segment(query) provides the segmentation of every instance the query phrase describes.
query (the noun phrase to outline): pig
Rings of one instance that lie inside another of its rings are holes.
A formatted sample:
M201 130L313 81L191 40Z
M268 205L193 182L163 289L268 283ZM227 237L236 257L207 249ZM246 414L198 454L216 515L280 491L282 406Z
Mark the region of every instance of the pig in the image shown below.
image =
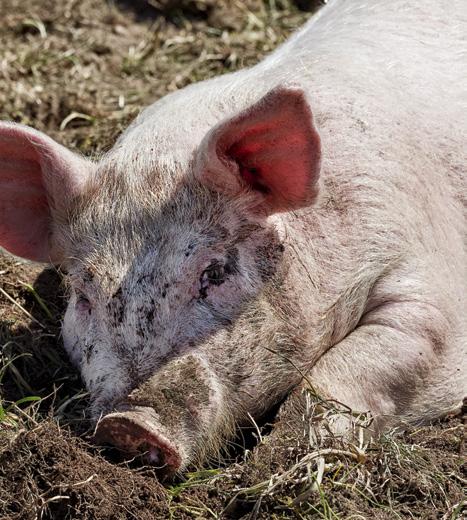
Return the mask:
M70 293L63 325L63 345L80 372L91 397L90 414L96 424L96 440L141 456L170 475L207 460L233 435L236 426L264 414L306 379L323 395L374 417L374 433L393 426L428 422L457 408L467 393L467 289L466 62L467 4L462 0L453 0L447 9L439 0L395 1L333 0L270 56L251 68L197 83L163 97L143 111L102 158L91 161L65 148L39 131L7 121L0 124L0 245L15 256L62 266Z

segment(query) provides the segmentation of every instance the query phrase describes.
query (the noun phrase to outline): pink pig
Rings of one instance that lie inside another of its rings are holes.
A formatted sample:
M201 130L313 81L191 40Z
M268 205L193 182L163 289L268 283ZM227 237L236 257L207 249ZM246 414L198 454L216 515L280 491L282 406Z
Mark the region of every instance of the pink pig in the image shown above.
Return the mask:
M359 411L371 411L376 430L397 424L429 421L458 407L467 392L467 173L466 60L467 6L464 0L451 0L448 10L440 1L333 0L272 55L252 68L196 84L167 96L146 109L121 136L112 150L95 163L77 156L38 131L12 123L0 123L0 245L12 253L35 261L59 263L66 273L71 295L63 326L64 344L91 394L97 438L131 453L141 453L171 474L214 453L248 415L259 417L307 377L323 393Z

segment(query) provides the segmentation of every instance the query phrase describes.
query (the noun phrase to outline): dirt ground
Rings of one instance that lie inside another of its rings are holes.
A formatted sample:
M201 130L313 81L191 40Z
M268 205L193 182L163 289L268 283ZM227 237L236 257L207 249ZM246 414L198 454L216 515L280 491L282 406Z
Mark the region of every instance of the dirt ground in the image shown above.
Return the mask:
M92 446L86 414L87 395L78 376L61 350L59 328L66 300L59 273L0 254L0 519L189 519L193 518L324 519L391 519L456 520L467 514L465 492L467 480L464 445L465 421L461 415L401 434L393 431L374 443L315 439L312 424L335 412L310 391L296 392L285 404L277 417L269 416L263 425L240 432L234 446L207 468L196 468L172 482L159 483L151 468L139 466L136 461L121 461L115 454ZM143 107L166 93L195 81L256 63L307 19L320 2L287 0L153 0L147 1L66 0L54 2L43 0L0 0L0 118L31 124L66 145L93 156L109 148L116 137Z

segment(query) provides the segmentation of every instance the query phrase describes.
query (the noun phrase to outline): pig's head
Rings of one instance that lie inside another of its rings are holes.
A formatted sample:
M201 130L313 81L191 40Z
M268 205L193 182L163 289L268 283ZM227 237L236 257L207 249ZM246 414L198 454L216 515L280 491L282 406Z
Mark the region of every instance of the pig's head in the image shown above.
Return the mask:
M313 126L310 110L302 92L294 88L276 88L248 109L212 127L182 162L160 161L157 142L152 149L140 149L136 143L127 152L120 146L96 164L80 158L42 134L25 127L8 123L0 124L0 246L21 257L62 264L71 294L63 325L64 344L90 392L97 439L114 445L131 454L142 454L171 473L212 454L237 423L262 414L301 379L289 362L300 357L301 315L287 291L288 260L274 214L310 205L317 196L320 158L319 138Z

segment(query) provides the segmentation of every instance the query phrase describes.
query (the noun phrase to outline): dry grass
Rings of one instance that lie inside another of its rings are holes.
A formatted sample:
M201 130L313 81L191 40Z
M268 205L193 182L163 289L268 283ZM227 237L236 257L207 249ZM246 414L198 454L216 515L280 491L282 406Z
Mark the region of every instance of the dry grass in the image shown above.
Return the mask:
M162 16L143 2L133 1L125 4L142 5L138 16L134 11L122 8L123 2L107 2L103 0L70 0L46 3L42 0L30 0L26 5L18 0L2 0L6 14L2 21L2 56L0 62L0 117L32 125L49 133L61 141L86 153L95 153L110 147L116 137L143 107L168 92L181 88L189 83L254 64L304 21L305 17L289 0L216 1L212 0L151 2L169 10L170 16Z
M367 417L353 417L355 432L352 440L335 437L331 434L322 435L324 425L337 418L349 417L347 412L321 400L311 391L305 390L292 396L281 411L272 434L257 446L251 458L240 469L240 483L227 508L234 511L239 504L251 510L248 518L307 518L359 518L392 519L399 518L448 519L460 518L465 504L461 486L466 483L461 476L461 453L464 427L460 419L402 434L394 431L377 440L366 439Z
M162 489L150 470L131 464L117 464L112 453L104 457L86 441L88 426L86 419L87 394L60 347L59 329L65 301L59 273L0 256L0 380L2 396L0 403L0 519L213 518L391 519L408 518L455 520L465 512L465 467L462 456L464 427L460 417L402 435L392 432L378 442L365 440L357 434L353 442L322 435L324 425L342 411L319 399L311 390L294 394L282 409L271 434L265 425L253 425L230 456L234 459L204 470L194 470L184 478ZM158 0L142 1L66 0L60 2L0 0L2 19L0 30L0 117L26 123L45 131L61 142L87 154L98 154L111 146L116 136L143 107L162 95L194 81L253 64L283 40L309 16L296 6L313 7L314 2L285 0Z

